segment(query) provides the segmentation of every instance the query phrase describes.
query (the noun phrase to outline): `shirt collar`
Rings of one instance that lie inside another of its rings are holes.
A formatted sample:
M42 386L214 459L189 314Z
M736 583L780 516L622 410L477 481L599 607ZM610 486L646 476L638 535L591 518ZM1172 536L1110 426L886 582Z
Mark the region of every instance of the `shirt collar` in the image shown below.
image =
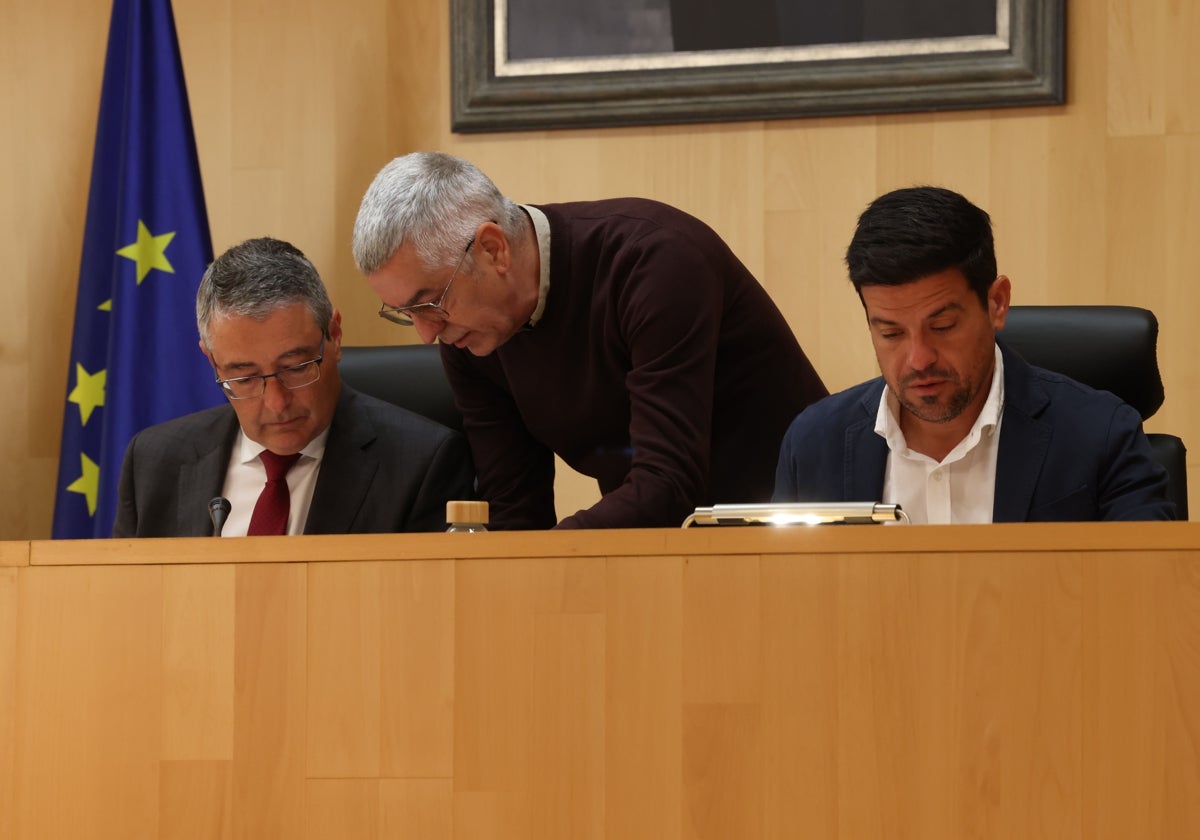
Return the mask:
M247 464L259 459L259 455L267 448L248 438L239 426L238 434L234 446L238 463ZM301 450L300 454L305 457L318 460L322 459L331 427L327 427Z
M519 205L529 216L533 225L538 245L540 273L538 303L528 322L528 326L535 326L543 315L550 286L550 226L547 216L539 209L529 205Z
M986 401L968 434L959 443L953 451L957 451L965 445L969 448L986 432L993 431L999 423L1003 409L1004 399L1004 364L1002 354L998 345L994 345L994 369L991 384ZM890 451L901 453L907 452L908 447L890 399L890 388L885 384L880 400L874 431L886 440Z

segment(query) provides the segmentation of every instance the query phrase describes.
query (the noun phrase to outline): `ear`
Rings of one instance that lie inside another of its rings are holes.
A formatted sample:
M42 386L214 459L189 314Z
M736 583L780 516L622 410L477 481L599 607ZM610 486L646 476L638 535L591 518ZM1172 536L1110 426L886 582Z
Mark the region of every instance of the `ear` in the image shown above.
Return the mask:
M202 338L198 342L198 347L214 368L216 367L215 362L212 357Z
M510 270L512 257L511 247L503 230L494 222L488 221L481 224L476 230L475 245L477 259L486 256L498 273L505 274Z
M328 330L328 338L325 353L326 357L331 357L333 361L340 362L342 355L342 332L340 311L335 308L331 317Z
M1005 324L1011 298L1011 284L1006 275L1001 275L992 282L988 292L988 302L989 318L995 331L1001 331Z

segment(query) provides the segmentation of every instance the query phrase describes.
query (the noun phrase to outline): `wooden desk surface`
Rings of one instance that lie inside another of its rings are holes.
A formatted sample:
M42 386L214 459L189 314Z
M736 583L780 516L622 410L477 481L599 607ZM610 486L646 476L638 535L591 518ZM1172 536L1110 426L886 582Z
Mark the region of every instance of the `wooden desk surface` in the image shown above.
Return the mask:
M36 541L25 543L0 543L0 559L22 557L27 550L30 565L95 565L362 561L388 559L441 559L633 556L652 554L853 554L886 552L896 554L967 551L1128 551L1200 548L1200 523L1174 522L1170 523L1066 523L953 526L869 526L757 527L697 526L687 529L644 529L597 531L491 532L483 534L431 534L244 538L214 541L210 538L123 540Z
M927 527L714 528L606 532L0 543L0 838L595 838L1200 837L1200 523Z

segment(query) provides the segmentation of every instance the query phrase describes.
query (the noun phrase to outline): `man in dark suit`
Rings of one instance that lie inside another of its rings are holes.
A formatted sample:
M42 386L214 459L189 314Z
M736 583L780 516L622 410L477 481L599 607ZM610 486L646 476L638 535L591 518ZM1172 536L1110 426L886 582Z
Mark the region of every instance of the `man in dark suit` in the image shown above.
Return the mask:
M997 275L990 218L961 195L932 186L897 190L875 200L862 214L845 259L863 306L882 376L827 398L800 413L784 437L776 474L775 501L879 501L899 504L917 523L971 523L999 521L1074 521L1175 518L1174 505L1166 499L1167 473L1154 462L1137 411L1114 396L1028 364L995 338L1005 322L1011 295L1010 279Z
M286 242L265 238L248 240L226 251L206 271L196 298L201 350L205 353L230 404L175 419L144 430L131 441L123 462L114 537L204 536L212 533L208 502L215 497L228 498L231 508L223 533L227 536L263 533L373 533L443 530L446 500L471 498L473 471L466 442L459 434L424 418L355 391L341 383L337 365L341 354L340 314L332 306L319 275L302 253Z

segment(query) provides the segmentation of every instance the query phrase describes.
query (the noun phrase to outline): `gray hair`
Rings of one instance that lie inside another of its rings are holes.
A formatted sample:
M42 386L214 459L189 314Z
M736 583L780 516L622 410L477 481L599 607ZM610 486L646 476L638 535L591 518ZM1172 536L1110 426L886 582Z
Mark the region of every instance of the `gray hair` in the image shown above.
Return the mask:
M326 336L332 319L333 309L326 289L316 269L303 253L288 242L266 237L245 241L228 249L207 268L200 283L196 300L197 328L205 346L209 346L209 326L213 318L244 315L260 321L279 308L296 303L304 303Z
M510 240L517 241L525 226L524 215L518 205L503 195L489 178L470 162L439 152L415 152L392 160L378 173L364 195L354 227L353 254L357 266L364 275L374 273L407 242L412 242L422 266L430 271L446 267L457 261L479 225L489 220L498 224Z

